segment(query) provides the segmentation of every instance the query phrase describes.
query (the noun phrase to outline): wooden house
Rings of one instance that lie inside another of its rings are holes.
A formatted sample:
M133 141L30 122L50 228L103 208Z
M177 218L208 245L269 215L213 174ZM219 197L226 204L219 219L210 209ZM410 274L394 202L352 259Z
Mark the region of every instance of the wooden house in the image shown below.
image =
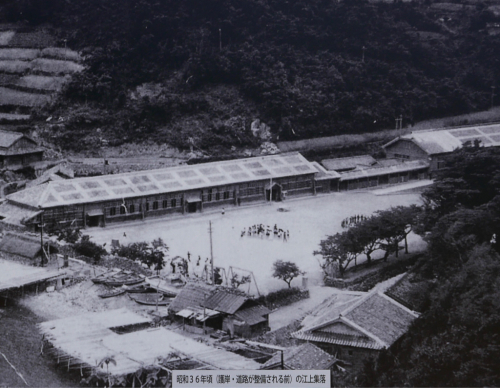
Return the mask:
M253 336L261 334L269 329L269 318L270 310L263 306L258 304L255 300L243 295L236 293L231 290L225 290L219 289L204 301L202 306L219 312L223 317L222 326L222 330L226 331L233 335L249 338Z
M18 169L35 164L35 163L43 160L43 151L34 140L21 133L2 130L0 130L0 169Z
M355 368L362 368L363 360L369 357L376 357L382 349L388 348L404 335L413 321L419 316L419 315L382 293L375 291L360 297L353 298L336 309L333 317L330 311L325 313L329 315L327 319L320 319L292 334L292 337L302 341L312 343L325 351L350 364Z

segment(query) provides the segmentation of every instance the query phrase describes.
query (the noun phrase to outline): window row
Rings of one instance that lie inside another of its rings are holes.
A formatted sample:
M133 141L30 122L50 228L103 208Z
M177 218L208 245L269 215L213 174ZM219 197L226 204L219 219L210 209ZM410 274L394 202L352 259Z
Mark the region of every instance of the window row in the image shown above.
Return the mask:
M296 190L300 189L311 188L312 187L312 183L311 179L306 181L288 182L283 184L282 186L283 190Z
M145 203L145 211L153 211L163 209L180 207L184 204L182 198L173 198L169 199L166 199L162 201L158 201L148 202ZM127 205L123 204L117 207L113 207L109 208L109 216L123 215L132 214L138 212L142 212L142 204L131 204Z
M260 186L261 187L251 187L243 189L240 189L239 194L240 197L252 196L257 195L263 195L264 193L264 187Z
M208 190L208 193L203 193L202 196L202 201L204 202L208 202L225 200L234 198L234 194L233 191L231 191L217 192L213 193Z

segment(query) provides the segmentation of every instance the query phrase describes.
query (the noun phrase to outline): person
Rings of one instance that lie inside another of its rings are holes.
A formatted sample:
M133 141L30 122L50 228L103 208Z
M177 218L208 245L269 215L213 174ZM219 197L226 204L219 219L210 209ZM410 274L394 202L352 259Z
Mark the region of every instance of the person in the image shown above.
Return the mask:
M226 214L225 213L225 209L223 206L222 211L222 215Z
M126 233L124 231L123 236L126 237L127 237Z
M287 240L289 240L289 230L287 230L286 235L287 236Z

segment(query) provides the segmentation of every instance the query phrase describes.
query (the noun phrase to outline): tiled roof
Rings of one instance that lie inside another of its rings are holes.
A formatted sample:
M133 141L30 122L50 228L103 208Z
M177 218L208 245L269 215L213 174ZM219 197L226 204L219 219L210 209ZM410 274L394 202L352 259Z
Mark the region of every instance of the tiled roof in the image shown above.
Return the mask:
M376 160L372 156L368 155L364 155L360 156L348 157L343 158L325 159L321 161L321 164L329 170L338 171L353 169L360 165L365 166L371 166L375 164Z
M333 355L329 354L311 343L307 343L297 347L289 348L284 351L283 358L284 363L287 369L298 370L327 370L338 361ZM274 366L281 366L281 352L277 352L274 356L265 363L261 368L264 369Z
M413 171L416 170L421 170L429 167L429 163L423 160L414 160L412 161L408 161L399 164L386 167L374 167L361 170L349 171L342 173L341 176L340 181L350 180L357 178L371 177L385 175L393 173Z
M56 206L96 202L175 192L179 192L237 183L266 180L303 174L314 174L318 172L311 163L298 153L274 155L185 166L181 166L147 171L138 171L127 173L74 179L62 182L49 182L41 191L41 186L37 187L38 193L36 203L44 208ZM26 203L19 193L14 193L7 197L18 202Z
M223 290L219 290L205 300L202 304L205 307L214 310L229 314L234 314L249 298Z
M472 145L476 139L481 141L480 145L485 147L494 146L500 146L500 124L490 124L488 125L479 125L453 128L434 130L430 130L416 131L393 140L383 146L385 148L393 144L401 139L412 141L429 155L448 153L462 147L464 142L471 142Z
M182 310L187 309L191 307L198 307L202 304L205 299L209 297L214 290L214 287L201 283L188 283L185 287L181 289L177 295L172 301L169 307L169 312L177 313Z
M325 300L308 314L306 316L302 321L301 326L306 329L315 327L338 318L341 312L360 299L366 293L354 293L341 292L333 295Z
M377 337L390 346L407 331L410 325L417 316L417 315L385 295L378 293L373 293L366 298L362 303L343 316Z
M327 315L333 319L313 322L313 324L293 334L295 338L299 339L374 349L379 349L390 346L407 331L410 325L418 315L382 293L374 291L355 301L346 303L342 309L336 308L333 313L338 316Z
M348 338L341 335L334 336L323 333L313 332L299 331L291 334L292 337L298 339L308 341L334 344L342 346L349 346L353 347L370 349L379 350L384 348L384 346L376 341L370 338L361 336L359 337Z
M264 316L270 314L270 310L264 306L259 305L237 311L235 314L236 317L245 322L249 325L252 326L259 323L264 322L267 320Z

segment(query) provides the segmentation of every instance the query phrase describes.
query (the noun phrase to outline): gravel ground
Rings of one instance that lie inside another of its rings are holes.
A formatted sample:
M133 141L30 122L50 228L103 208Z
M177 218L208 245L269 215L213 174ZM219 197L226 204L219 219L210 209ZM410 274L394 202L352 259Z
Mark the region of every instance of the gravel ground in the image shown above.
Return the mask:
M115 226L110 224L105 228L88 228L87 233L98 243L110 245L112 239L117 239L124 244L140 241L149 241L161 237L170 248L170 257L181 256L186 258L188 250L191 254L191 272L201 275L205 260L210 256L209 221L212 221L214 263L228 271L230 265L254 272L258 288L262 294L287 286L283 281L272 278L272 263L278 259L295 262L306 273L310 285L322 285L322 275L318 263L318 257L312 254L318 247L319 241L327 235L342 231L341 222L344 218L358 214L369 215L378 210L386 209L392 206L420 203L420 196L416 194L407 194L384 196L376 196L370 193L343 192L326 195L297 199L279 203L265 204L235 208L227 208L223 216L220 210L174 217L150 219ZM247 236L240 237L242 229L260 223L273 227L275 223L280 228L290 231L290 241ZM422 242L418 236L409 235L410 251ZM201 265L196 267L197 255L201 256ZM290 211L284 212L278 211L278 207L285 207ZM291 285L300 285L300 279L295 279ZM257 293L253 283L249 292ZM166 266L165 272L170 271L170 266ZM357 263L364 262L361 256ZM240 286L246 291L248 286Z

